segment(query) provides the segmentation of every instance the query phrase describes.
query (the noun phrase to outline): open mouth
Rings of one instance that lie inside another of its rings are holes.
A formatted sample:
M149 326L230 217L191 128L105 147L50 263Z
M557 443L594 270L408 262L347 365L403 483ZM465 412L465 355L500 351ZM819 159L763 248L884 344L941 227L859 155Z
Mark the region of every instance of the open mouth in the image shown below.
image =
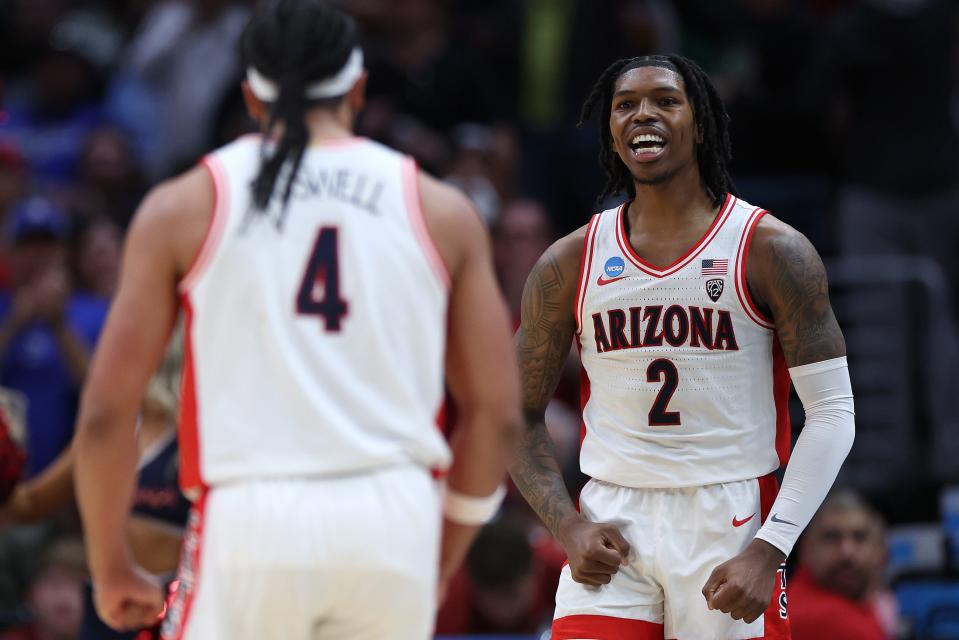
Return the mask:
M662 153L667 143L661 136L654 134L636 134L628 144L635 158L642 161L652 160L658 158Z

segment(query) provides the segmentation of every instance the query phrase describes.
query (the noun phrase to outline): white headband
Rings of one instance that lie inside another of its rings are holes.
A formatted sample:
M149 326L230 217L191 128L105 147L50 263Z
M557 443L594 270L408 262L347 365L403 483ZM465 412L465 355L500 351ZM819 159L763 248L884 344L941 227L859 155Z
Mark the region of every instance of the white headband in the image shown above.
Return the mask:
M362 73L364 60L362 50L356 46L344 66L334 75L307 86L305 90L305 97L309 99L317 99L337 97L346 94L353 86ZM247 81L254 95L263 102L273 102L277 100L279 92L277 84L260 73L252 66L248 66L246 72Z

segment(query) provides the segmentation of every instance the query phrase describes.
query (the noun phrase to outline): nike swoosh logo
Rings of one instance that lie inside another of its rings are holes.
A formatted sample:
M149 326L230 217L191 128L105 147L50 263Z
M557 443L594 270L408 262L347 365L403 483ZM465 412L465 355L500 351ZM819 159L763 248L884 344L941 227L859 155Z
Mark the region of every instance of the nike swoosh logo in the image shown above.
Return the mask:
M778 517L778 514L773 514L770 520L775 523L780 523L789 525L794 526L798 526L797 524L784 519Z
M740 527L748 522L754 517L755 513L742 520L738 520L734 515L732 522L733 527Z
M601 274L597 280L597 286L604 286L622 279L627 276L620 276L615 278L605 279Z

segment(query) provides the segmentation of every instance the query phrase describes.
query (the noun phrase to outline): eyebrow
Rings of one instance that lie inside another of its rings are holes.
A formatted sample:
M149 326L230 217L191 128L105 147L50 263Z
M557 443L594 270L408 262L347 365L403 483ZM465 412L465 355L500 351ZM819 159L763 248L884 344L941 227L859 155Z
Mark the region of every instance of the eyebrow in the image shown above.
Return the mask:
M680 93L682 92L679 87L672 85L660 85L655 87L650 91L655 92L671 92ZM613 94L614 98L624 95L634 94L638 91L630 89L621 89Z

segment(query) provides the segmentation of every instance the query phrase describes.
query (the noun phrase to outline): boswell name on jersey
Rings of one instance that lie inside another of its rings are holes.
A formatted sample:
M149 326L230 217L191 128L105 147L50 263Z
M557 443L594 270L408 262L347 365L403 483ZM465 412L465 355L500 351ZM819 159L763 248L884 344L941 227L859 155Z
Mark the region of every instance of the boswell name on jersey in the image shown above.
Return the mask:
M610 309L603 313L597 312L592 314L596 352L601 353L626 349L637 349L662 346L681 347L685 346L710 350L739 351L732 319L729 311L707 307L672 305L664 309L662 305L648 305L644 307L634 306L624 309Z

